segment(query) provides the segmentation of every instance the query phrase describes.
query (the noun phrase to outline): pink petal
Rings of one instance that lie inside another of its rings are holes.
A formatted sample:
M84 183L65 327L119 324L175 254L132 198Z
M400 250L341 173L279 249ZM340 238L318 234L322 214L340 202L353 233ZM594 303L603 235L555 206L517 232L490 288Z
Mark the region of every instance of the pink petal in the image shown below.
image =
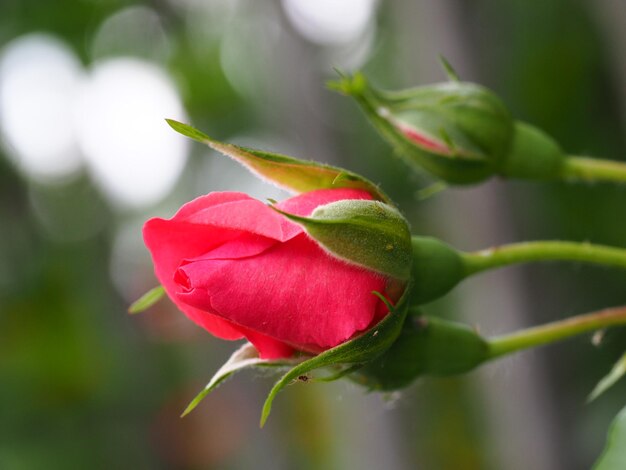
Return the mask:
M176 213L172 219L182 221L187 217L194 214L200 210L220 204L240 200L248 200L253 199L245 193L237 192L213 192L206 195L201 196L183 205Z
M152 254L156 276L178 308L192 320L216 336L225 339L238 339L243 336L239 329L224 319L205 311L198 310L179 301L175 295L177 287L173 279L177 268L184 259L199 256L217 248L225 242L237 239L245 230L252 232L256 231L276 239L287 239L302 232L300 227L292 223L265 205L242 193L226 192L213 193L197 198L181 207L174 217L168 220L157 218L147 221L143 230L145 244ZM254 255L270 246L268 239L257 238L260 245L252 246L251 242L238 250L257 250ZM231 213L236 215L225 221ZM221 256L232 256L232 253L226 253ZM227 225L228 221L232 222L232 227ZM220 256L219 248L215 255ZM228 206L225 211L221 206ZM251 221L246 225L245 220Z
M432 150L438 153L446 155L450 155L451 151L449 147L433 138L421 133L410 125L399 122L397 124L398 129L410 140L419 146L425 149Z
M242 193L227 192L208 194L185 204L171 220L151 219L144 225L144 240L153 257L157 277L178 307L191 319L216 336L226 339L248 338L265 358L287 357L293 353L293 346L315 352L343 341L381 317L380 304L369 292L384 289L384 281L373 274L331 258L303 233L302 229L265 205ZM350 189L330 189L306 193L279 203L278 208L300 215L309 215L317 206L344 199L373 199L366 191ZM194 271L194 279L185 272ZM350 290L363 292L354 296ZM309 312L307 306L311 306L316 310ZM241 298L237 290L242 289ZM296 321L283 321L290 318Z
M375 290L381 292L385 290L385 279L375 274L332 258L307 236L303 234L285 243L277 244L260 255L236 260L226 260L200 259L181 266L176 276L180 287L178 297L180 301L200 309L214 312L235 323L301 349L323 349L337 345L370 326L375 316L379 301L371 292Z
M178 287L174 281L174 273L183 259L187 256L191 257L200 255L221 244L240 235L241 232L179 222L155 218L146 222L143 229L144 241L152 255L156 277L164 287L168 295L180 309L193 321L203 327L216 336L225 339L238 339L243 336L231 323L220 317L201 311L179 301L175 295Z
M258 332L244 328L240 328L247 340L251 342L259 352L259 357L263 359L274 359L287 358L293 356L294 348L282 342Z
M260 201L251 198L246 200L241 200L223 203L215 206L208 207L188 216L185 220L190 223L241 230L281 241L289 240L304 230L297 225L292 223Z

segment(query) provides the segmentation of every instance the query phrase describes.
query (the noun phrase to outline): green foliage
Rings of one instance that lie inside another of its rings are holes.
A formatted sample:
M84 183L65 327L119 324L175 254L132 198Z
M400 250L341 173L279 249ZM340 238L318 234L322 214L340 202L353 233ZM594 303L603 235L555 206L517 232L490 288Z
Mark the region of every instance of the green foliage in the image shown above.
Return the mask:
M593 470L623 470L626 466L626 408L624 408L617 416L613 422L609 431L607 443L602 455L593 468Z

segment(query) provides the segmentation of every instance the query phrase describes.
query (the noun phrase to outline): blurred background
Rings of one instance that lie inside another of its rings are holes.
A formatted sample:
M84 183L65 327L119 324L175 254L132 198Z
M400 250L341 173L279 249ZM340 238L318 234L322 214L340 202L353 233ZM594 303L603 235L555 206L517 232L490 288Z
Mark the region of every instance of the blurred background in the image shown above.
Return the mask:
M448 190L421 202L415 193L430 183L424 175L411 175L370 127L354 103L325 89L324 82L335 77L333 66L348 71L363 68L378 87L397 88L444 80L437 56L444 54L463 78L485 84L502 96L517 117L537 124L560 140L571 153L626 159L626 5L623 0L474 1L448 0L264 0L1 0L0 17L0 469L130 468L185 469L528 469L587 470L603 448L608 423L624 403L625 381L588 406L585 397L624 350L625 331L610 331L597 347L586 337L508 358L460 378L424 379L397 396L369 394L348 382L294 385L279 395L266 428L258 429L261 404L274 379L245 372L222 386L184 420L177 416L238 345L216 340L183 317L166 299L138 317L126 314L127 305L157 283L141 235L142 222L153 216L170 217L183 202L213 190L238 190L260 198L283 198L285 194L257 180L226 159L174 133L163 121L167 117L189 122L218 139L340 165L380 183L410 218L415 233L437 236L467 251L520 240L556 238L626 246L626 187L492 181L480 187ZM626 274L601 268L552 264L508 269L467 281L450 295L424 310L473 324L486 334L495 334L626 302Z

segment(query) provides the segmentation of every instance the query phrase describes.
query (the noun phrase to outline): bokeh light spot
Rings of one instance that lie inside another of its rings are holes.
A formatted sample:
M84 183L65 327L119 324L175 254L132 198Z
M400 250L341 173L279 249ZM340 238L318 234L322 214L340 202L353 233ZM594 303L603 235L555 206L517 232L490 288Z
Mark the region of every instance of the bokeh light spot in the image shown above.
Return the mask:
M146 61L128 58L116 58L96 64L82 90L76 113L76 123L79 143L95 181L112 201L121 207L140 207L155 203L168 194L183 170L187 155L188 141L170 129L163 119L170 118L185 121L186 117L178 94L174 85L162 69Z
M358 38L365 30L372 20L377 0L318 0L314 1L308 0L283 0L283 5L286 13L293 26L303 37L312 42L323 45L344 44Z
M76 145L72 116L76 90L83 74L80 64L71 49L55 37L42 34L31 34L16 39L7 45L0 60L0 124L7 154L24 174L40 182L51 182L66 178L80 167L81 161Z
M170 42L157 13L148 7L140 6L132 6L121 9L106 19L95 34L92 44L91 51L92 58L99 59L115 56L129 56L145 58L160 62L164 62L169 55L171 48Z

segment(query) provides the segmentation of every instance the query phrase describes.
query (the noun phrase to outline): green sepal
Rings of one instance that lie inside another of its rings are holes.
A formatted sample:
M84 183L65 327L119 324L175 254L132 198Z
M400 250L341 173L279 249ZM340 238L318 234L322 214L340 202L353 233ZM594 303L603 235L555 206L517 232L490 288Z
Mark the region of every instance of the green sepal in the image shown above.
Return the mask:
M283 155L265 152L232 144L216 141L193 127L170 119L166 119L167 123L177 132L204 144L221 153L232 158L258 176L269 181L278 186L293 193L301 193L321 189L332 189L341 188L362 189L371 194L374 199L390 203L389 197L373 183L361 176L343 169L311 161L305 161Z
M513 130L513 120L501 100L489 90L473 83L453 81L394 92L378 90L370 86L362 74L358 73L351 77L342 77L339 81L329 84L330 88L355 98L375 128L410 165L423 169L446 182L457 184L472 184L483 180L494 174L498 163L509 151ZM430 147L410 139L400 129L409 128L435 145Z
M555 140L540 129L526 123L517 121L514 125L514 130L511 148L506 157L499 164L498 173L507 177L538 180L549 180L559 178L567 156Z
M299 377L317 369L333 366L343 365L348 367L346 371L352 371L359 366L375 359L389 349L398 337L407 314L407 300L411 286L409 282L403 295L395 306L382 321L362 334L353 339L331 349L325 351L297 365L284 375L274 386L269 393L262 410L261 421L261 428L269 416L274 398L281 390Z
M421 305L442 297L466 277L466 271L461 254L446 243L431 237L419 237L413 236L412 241L413 260L411 269L414 286L410 303L414 305Z
M245 343L231 355L231 356L214 375L205 387L190 403L181 415L183 417L190 413L207 395L235 373L247 368L281 368L290 367L302 361L302 358L270 360L259 358L257 349L250 343Z
M439 57L439 62L447 76L450 81L459 82L460 80L459 75L450 63L444 56L440 54Z
M608 374L599 381L590 394L587 401L590 402L594 400L618 382L626 373L626 351L616 363Z
M343 200L317 207L309 217L302 217L275 209L289 219L303 226L307 233L334 256L403 281L408 280L411 272L412 255L411 234L406 220L397 209L380 201L360 200Z
M610 427L606 446L601 456L594 466L592 470L622 470L626 468L626 407L619 412Z
M141 313L149 308L161 299L165 294L165 290L162 286L158 286L151 289L140 297L139 299L132 303L128 309L128 313L133 314Z
M352 375L355 381L373 390L384 391L393 391L407 386L420 376L446 376L460 374L470 371L487 360L488 344L477 332L463 324L432 317L411 315L407 317L401 332L394 344L380 357L364 366L361 370Z

